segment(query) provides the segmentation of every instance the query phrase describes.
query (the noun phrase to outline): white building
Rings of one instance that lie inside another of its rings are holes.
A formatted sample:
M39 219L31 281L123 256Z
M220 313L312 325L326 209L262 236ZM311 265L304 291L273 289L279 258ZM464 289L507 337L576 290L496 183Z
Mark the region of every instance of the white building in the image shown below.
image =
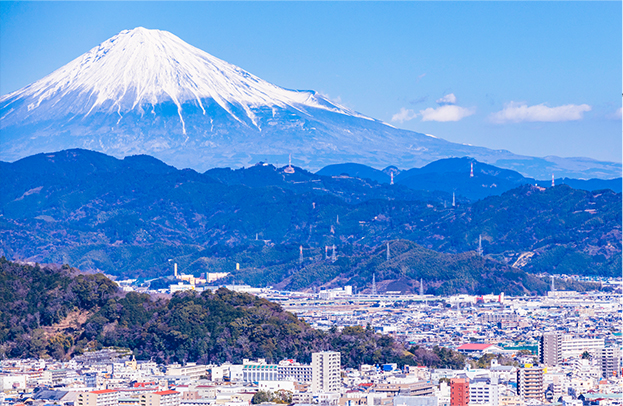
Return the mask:
M491 379L483 378L476 378L469 381L469 389L470 403L497 406L499 405L500 391L497 376L493 376Z
M311 390L315 393L339 393L341 390L341 360L339 352L321 352L312 354L312 381Z
M561 344L561 352L562 358L578 357L586 351L590 353L596 353L603 348L605 345L604 339L575 338L569 335L564 335Z

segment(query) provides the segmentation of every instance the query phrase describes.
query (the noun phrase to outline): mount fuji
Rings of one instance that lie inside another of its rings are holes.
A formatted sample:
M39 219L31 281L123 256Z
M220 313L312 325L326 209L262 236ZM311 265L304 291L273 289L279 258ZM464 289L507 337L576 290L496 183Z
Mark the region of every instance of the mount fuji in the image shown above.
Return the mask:
M246 166L262 161L285 163L290 153L298 164L314 170L335 163L356 162L375 167L394 165L405 168L421 166L441 158L468 156L536 178L547 178L555 171L557 176L610 178L621 176L621 164L595 161L587 158L529 157L516 155L509 152L453 143L428 135L400 129L346 108L313 91L290 90L274 85L186 43L169 32L138 28L120 33L40 80L0 98L0 159L11 161L34 154L72 148L85 148L120 157L138 154L149 154L179 168L190 167L201 171L218 166Z

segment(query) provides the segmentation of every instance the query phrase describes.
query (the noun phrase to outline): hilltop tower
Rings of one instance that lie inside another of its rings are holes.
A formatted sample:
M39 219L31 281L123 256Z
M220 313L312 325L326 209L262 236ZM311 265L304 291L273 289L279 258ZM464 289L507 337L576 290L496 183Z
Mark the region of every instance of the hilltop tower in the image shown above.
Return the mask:
M456 203L455 202L455 194L453 191L452 200L452 207L455 207Z
M394 175L393 171L391 172L390 173L390 185L394 185Z
M332 247L332 255L331 259L333 263L336 262L337 258L336 253L336 247L334 244Z
M477 251L480 256L483 256L483 252L482 243L481 235L479 235L479 240L478 249Z
M373 274L372 287L372 295L375 296L377 295L376 284L375 278L375 274Z
M304 258L303 253L303 247L304 246L300 245L299 262L300 265L304 264L303 263Z
M390 259L390 249L389 242L387 242L386 251L386 260L389 261Z
M471 162L470 177L471 178L475 177L474 176L474 173L473 162Z
M555 187L555 180L553 172L552 174L552 178L551 187Z
M287 167L284 170L285 173L291 174L295 173L295 171L291 164L291 154L289 154L289 163Z

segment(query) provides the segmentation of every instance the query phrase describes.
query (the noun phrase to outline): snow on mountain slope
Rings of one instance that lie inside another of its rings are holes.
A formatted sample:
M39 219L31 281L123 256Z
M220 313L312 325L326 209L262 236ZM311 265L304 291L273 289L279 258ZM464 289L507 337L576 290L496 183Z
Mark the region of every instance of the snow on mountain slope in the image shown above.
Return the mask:
M138 110L141 114L154 113L154 105L171 100L177 107L179 117L186 134L182 104L192 101L206 114L202 99L208 98L213 100L239 121L239 113L233 112L232 105L238 105L256 126L257 122L252 108L263 106L291 107L301 111L308 107L324 109L352 116L365 117L335 104L313 92L288 90L269 83L239 68L188 44L169 32L139 28L123 31L42 79L20 90L0 98L0 105L9 108L14 100L29 100L22 108L27 110L27 114L19 114L14 110L2 117L5 125L12 124L11 116L23 118L33 117L39 120L62 114L88 115L95 111L118 114L120 118L129 110ZM52 108L60 103L64 107L61 112Z

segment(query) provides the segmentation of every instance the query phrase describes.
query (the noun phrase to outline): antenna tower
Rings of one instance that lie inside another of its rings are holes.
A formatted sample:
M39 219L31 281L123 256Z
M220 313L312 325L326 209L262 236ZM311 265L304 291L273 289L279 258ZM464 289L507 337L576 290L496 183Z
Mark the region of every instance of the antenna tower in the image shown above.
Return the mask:
M303 247L304 246L300 245L299 263L299 265L301 265L302 266L304 258L303 255Z
M376 284L375 278L375 274L373 274L372 287L372 295L375 296L377 295Z
M386 253L386 260L389 261L390 259L390 249L389 242L387 242Z
M420 281L419 292L420 296L423 296L424 294L423 285L423 281L421 277Z
M332 247L332 255L331 259L333 263L336 262L337 258L336 253L336 247L334 244Z
M478 249L477 251L480 256L483 256L483 252L482 243L481 235L479 235L479 240Z
M455 207L456 203L455 205L455 194L453 191L452 202L452 207Z
M553 292L555 291L554 276L551 276L551 291Z
M471 162L470 177L471 178L475 177L474 176L473 162Z
M284 172L290 174L296 173L295 172L295 171L291 164L291 154L289 154L289 163L287 167L285 168Z
M393 171L391 172L390 173L390 178L391 176L390 185L394 185L394 175Z
M555 187L555 180L553 172L552 175L552 179L551 186L554 187Z

